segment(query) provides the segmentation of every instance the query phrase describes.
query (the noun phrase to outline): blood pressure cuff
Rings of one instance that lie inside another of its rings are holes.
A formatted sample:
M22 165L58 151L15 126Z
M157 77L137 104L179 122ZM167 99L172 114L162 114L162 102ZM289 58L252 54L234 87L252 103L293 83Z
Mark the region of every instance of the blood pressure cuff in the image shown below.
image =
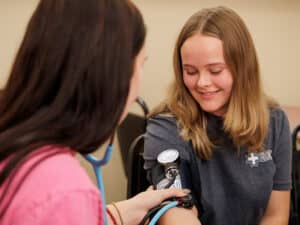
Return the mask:
M153 167L147 171L147 179L151 185L152 184L154 187L154 189L157 189L157 185L161 180L165 179L165 176L164 167L158 163Z
M202 204L201 201L201 185L200 176L196 160L196 158L192 158L191 162L189 162L183 159L180 159L179 170L179 172L181 180L182 187L185 188L190 189L194 204L195 204L198 210L200 216L202 214L203 210ZM164 167L158 163L156 165L147 171L147 178L148 180L154 187L156 190L156 185L163 179L165 179L165 174ZM201 218L201 221L206 221L206 218ZM197 179L193 179L193 177L197 177Z
M152 168L153 169L148 170L148 180L152 185L153 183L155 190L157 185L161 180L165 179L165 173L164 166L163 166L158 163ZM186 160L181 160L179 166L179 173L180 175L182 188L192 189L191 188L191 183L192 185L190 178L190 167Z

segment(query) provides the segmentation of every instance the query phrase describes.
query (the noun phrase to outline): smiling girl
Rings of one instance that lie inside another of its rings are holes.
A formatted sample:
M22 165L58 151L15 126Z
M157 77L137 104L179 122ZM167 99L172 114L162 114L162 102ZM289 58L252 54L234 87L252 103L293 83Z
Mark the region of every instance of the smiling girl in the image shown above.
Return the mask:
M155 109L148 122L144 153L145 167L152 176L151 169L155 167L157 155L164 150L172 148L178 150L182 161L188 164L188 169L180 171L185 177L189 178L190 188L197 204L198 214L179 208L169 210L161 220L162 224L190 224L198 216L203 225L255 225L259 224L288 225L291 182L291 144L288 120L283 111L270 99L264 93L260 79L260 72L255 47L250 34L241 18L231 9L224 7L217 7L202 10L193 15L186 23L182 29L175 46L174 57L174 69L175 79L165 101Z

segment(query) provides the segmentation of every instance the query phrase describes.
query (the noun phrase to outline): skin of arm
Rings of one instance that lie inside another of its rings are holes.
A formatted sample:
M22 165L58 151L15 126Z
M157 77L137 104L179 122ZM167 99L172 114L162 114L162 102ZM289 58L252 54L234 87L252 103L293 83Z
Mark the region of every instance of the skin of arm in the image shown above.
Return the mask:
M263 217L260 223L260 225L270 225L268 224L277 225L287 225L289 220L290 200L290 191L279 191L273 190L271 193L270 200L269 200L267 208Z
M163 215L159 221L158 225L180 225L184 224L195 225L201 225L201 223L198 218L197 215L198 215L197 210L194 206L192 209L177 208L173 208L169 210Z
M180 197L184 196L188 193L187 191L173 188L160 190L151 190L151 188L146 191L139 194L127 200L122 201L115 203L120 212L123 221L123 225L136 225L140 223L143 218L147 213L150 209L161 204L165 199L172 197ZM118 224L122 224L121 223L120 219L116 210L112 205L106 205L112 213L116 219ZM110 225L114 225L109 216L108 217L108 221ZM193 210L185 210L191 212Z

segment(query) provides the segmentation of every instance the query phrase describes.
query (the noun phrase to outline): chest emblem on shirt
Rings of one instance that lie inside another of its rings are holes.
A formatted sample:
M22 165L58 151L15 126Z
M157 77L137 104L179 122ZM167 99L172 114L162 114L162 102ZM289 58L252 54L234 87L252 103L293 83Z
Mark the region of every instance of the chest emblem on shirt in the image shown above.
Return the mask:
M272 160L272 150L269 149L263 152L255 153L247 153L246 156L246 164L248 164L251 168L254 167L258 167L260 163L266 162Z

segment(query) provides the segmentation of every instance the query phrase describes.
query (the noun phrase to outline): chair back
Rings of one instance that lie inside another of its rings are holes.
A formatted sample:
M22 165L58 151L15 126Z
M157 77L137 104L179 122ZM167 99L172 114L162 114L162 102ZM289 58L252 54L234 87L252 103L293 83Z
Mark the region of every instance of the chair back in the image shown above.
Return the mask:
M138 97L136 101L139 106L141 107L143 114L141 115L134 113L129 113L122 123L120 125L117 131L117 135L121 152L121 155L126 176L127 176L127 198L129 198L144 190L150 185L146 178L146 172L143 168L144 161L142 156L144 148L144 134L146 131L147 115L149 111L148 107L145 102L142 98Z
M291 195L290 220L289 225L300 225L300 150L298 145L297 147L297 142L299 139L300 129L300 125L299 125L293 130L292 135L292 146L293 150L292 169L292 186Z

